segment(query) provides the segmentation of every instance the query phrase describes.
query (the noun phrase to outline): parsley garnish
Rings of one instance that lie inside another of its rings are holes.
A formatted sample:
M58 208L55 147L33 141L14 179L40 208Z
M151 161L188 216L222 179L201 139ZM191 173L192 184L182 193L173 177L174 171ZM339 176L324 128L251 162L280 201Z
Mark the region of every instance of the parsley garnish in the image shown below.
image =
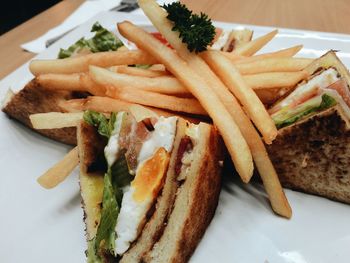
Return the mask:
M189 51L195 51L196 53L207 50L207 46L212 43L215 36L215 28L212 24L211 20L205 13L200 13L200 15L194 14L184 5L179 2L175 2L167 5L163 5L163 7L168 13L167 18L173 22L174 22L173 31L178 31L183 43L186 43Z

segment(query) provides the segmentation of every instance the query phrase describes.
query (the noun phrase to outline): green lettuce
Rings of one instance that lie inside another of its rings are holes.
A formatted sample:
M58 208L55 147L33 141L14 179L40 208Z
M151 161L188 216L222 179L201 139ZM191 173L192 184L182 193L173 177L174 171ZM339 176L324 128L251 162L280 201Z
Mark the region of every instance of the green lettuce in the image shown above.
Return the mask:
M87 252L88 262L101 262L101 255L107 253L114 255L115 247L115 241L116 237L115 228L120 209L121 202L122 198L122 191L119 186L115 182L117 181L112 179L113 177L111 169L108 169L108 172L104 176L104 187L102 203L101 218L100 223L98 227L96 235L93 240L89 241L88 251Z
M129 168L126 157L125 156L126 151L124 150L123 150L119 157L111 167L111 169L113 184L118 186L119 187L123 187L130 184L134 177L129 173Z
M298 106L292 110L286 109L288 110L282 110L272 116L277 128L279 129L293 124L304 117L316 112L320 112L321 111L329 108L337 104L336 100L327 94L323 94L321 97L317 97L310 100Z
M110 119L107 119L105 115L96 111L88 110L86 112L85 110L83 117L84 121L98 129L98 133L103 136L109 138L111 135L114 128L114 124L116 120L116 114L114 113L111 114Z
M90 39L81 38L67 49L60 49L58 56L61 59L69 57L77 53L81 53L84 51L92 52L93 53L107 51L112 51L116 50L124 45L115 35L106 29L101 26L97 21L92 27L91 32L95 32L95 36Z
M104 187L102 207L100 224L97 230L95 244L95 248L97 252L100 249L104 250L109 251L114 254L116 234L115 231L115 227L119 211L122 194L120 188L118 188L118 185L113 185L112 174L111 169L105 174L104 179Z
M317 111L321 111L329 108L337 104L337 101L332 97L330 95L324 94L322 97L322 101L320 105L317 110Z
M123 194L121 187L129 184L133 177L129 174L124 153L122 157L117 160L104 176L104 187L102 205L101 218L96 235L93 240L89 241L87 254L88 262L102 262L101 255L108 253L114 256L115 252L115 243L116 235L115 228L121 205Z
M123 193L121 188L129 184L133 177L129 174L128 164L125 155L126 151L124 148L120 153L118 159L109 167L107 172L104 176L104 186L102 203L101 218L100 223L97 229L96 236L88 242L88 247L87 254L88 262L103 262L101 256L105 254L115 255L115 243L116 235L115 228L121 205ZM100 135L110 138L111 134L112 134L117 117L117 113L112 113L110 119L107 119L105 115L94 111L89 110L84 112L84 120L89 124L97 128ZM123 118L123 122L127 120L127 118Z
M89 241L88 242L88 248L86 252L85 251L87 258L87 262L90 263L103 263L103 261L100 256L97 255L95 248L95 238Z

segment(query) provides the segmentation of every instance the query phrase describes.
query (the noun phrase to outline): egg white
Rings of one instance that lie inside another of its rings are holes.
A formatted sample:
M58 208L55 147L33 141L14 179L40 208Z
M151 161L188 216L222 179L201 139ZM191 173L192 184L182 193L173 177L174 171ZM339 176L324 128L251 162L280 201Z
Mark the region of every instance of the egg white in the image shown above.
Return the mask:
M116 252L117 254L121 255L126 252L129 247L131 242L137 238L139 230L139 227L144 221L149 208L153 201L153 198L148 198L142 202L136 202L133 197L133 195L136 189L133 187L128 187L123 196L121 208L117 221L116 229L117 237L115 242Z

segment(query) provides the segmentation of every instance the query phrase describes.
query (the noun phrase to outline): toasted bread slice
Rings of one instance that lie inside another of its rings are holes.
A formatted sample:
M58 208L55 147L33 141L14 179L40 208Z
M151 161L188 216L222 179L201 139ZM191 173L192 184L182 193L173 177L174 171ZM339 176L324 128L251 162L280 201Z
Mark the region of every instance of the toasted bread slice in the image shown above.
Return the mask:
M48 91L37 83L35 79L33 79L21 90L16 94L6 100L5 104L2 109L6 114L22 123L26 126L47 137L71 145L76 145L76 128L74 127L58 129L45 129L37 130L32 127L29 117L29 115L36 113L55 112L60 112L62 111L58 104L62 100L73 98L74 96L71 92L63 91Z
M267 145L267 149L283 186L308 193L323 196L335 200L350 204L350 123L339 106L335 106L323 112L310 117L285 128L279 130L278 135L273 144Z
M143 257L143 261L148 262L178 262L187 262L200 241L214 214L217 206L219 196L221 181L220 173L221 169L220 164L222 160L222 145L220 137L214 127L206 124L200 123L198 127L200 135L196 145L193 148L195 158L193 160L185 177L182 178L181 184L177 191L176 198L173 209L160 240L155 244L152 250Z

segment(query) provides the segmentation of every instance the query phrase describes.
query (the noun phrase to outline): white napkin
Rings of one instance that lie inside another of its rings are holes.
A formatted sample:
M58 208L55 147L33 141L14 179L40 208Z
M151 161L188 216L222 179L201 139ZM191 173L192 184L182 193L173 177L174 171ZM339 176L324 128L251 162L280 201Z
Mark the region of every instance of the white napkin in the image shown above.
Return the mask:
M100 12L109 10L119 5L122 0L87 0L79 7L66 19L62 23L56 27L51 29L43 35L36 39L32 41L25 43L21 45L22 48L33 53L40 53L46 49L46 44L47 40L57 37L83 23L91 18Z
M59 25L56 27L51 29L44 34L38 38L29 42L22 44L21 46L23 49L33 53L40 53L46 49L46 43L47 41L63 34L73 29L96 15L101 12L110 10L120 4L121 0L87 0L79 7L67 18ZM158 5L169 4L177 0L157 0ZM135 14L143 15L143 11L139 8L130 13Z

